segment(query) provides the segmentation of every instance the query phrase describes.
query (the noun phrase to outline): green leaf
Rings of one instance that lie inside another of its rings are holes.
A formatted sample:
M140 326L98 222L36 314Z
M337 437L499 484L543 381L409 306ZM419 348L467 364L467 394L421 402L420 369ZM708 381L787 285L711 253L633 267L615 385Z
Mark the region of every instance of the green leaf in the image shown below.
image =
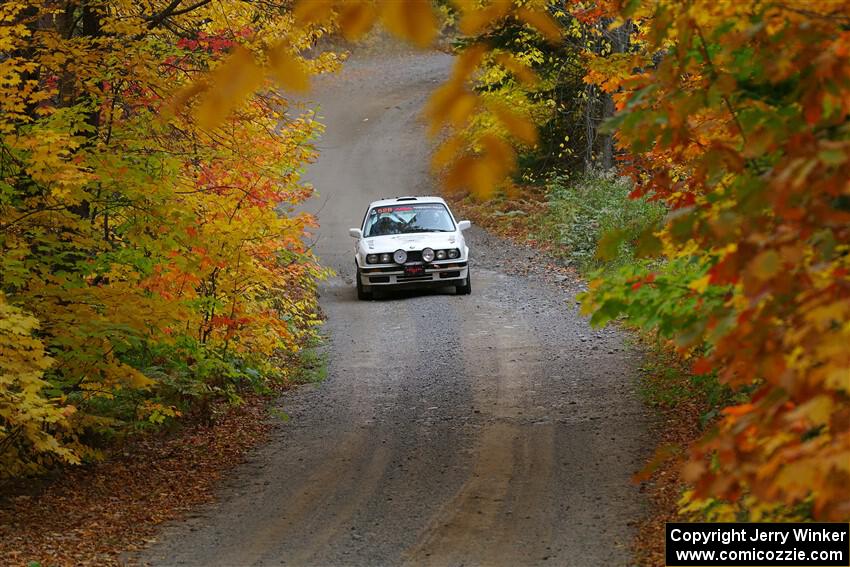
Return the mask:
M623 229L612 229L603 234L599 242L597 249L597 256L603 260L609 260L616 257L620 246L627 236L627 232Z

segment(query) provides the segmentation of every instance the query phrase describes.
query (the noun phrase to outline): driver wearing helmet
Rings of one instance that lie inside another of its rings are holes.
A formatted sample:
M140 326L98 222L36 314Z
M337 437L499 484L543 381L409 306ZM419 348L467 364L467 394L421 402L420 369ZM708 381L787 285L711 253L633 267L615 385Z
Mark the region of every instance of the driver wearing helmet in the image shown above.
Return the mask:
M441 216L438 212L431 210L426 210L419 213L418 216L417 226L422 229L430 231L441 230L444 228Z

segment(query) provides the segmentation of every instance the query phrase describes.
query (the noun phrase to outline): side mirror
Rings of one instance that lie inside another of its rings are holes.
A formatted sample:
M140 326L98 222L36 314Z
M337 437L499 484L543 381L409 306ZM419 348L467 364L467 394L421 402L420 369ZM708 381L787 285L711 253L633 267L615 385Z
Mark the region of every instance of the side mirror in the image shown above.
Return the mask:
M359 239L362 238L362 232L360 229L354 228L350 228L349 231L349 235L353 238Z
M459 230L464 231L470 228L471 228L472 224L469 220L462 220L457 223L458 227Z

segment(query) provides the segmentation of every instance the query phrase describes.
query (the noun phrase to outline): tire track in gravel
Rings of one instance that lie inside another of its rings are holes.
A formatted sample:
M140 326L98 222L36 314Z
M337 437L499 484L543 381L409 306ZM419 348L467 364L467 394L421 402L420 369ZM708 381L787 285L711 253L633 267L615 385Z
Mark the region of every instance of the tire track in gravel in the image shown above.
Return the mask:
M524 549L527 556L546 556L547 552L534 544L550 541L553 524L550 503L554 430L550 423L536 422L532 429L512 423L528 409L525 396L533 387L534 375L528 372L531 359L539 354L536 339L520 317L509 324L501 324L508 312L498 308L486 310L483 316L468 321L464 334L465 369L476 385L475 403L490 419L479 435L471 475L456 495L431 522L424 535L406 561L414 565L498 564L513 555L512 550L522 538L523 524L534 514L536 527L533 541ZM490 289L490 273L478 271L479 294L486 297Z

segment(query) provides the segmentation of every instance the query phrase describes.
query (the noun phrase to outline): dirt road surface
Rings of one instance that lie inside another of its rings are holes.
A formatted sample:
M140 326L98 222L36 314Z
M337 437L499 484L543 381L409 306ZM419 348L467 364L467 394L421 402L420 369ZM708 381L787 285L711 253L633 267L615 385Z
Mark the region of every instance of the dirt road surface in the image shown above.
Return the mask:
M428 142L417 116L428 93L447 75L451 59L443 54L378 48L355 55L340 75L321 79L314 94L328 129L319 143L322 154L308 175L321 194L310 205L323 223L315 249L339 275L321 287L322 305L328 317L328 378L321 384L297 389L278 402L291 419L276 426L271 442L254 452L223 486L216 502L184 521L168 526L140 561L155 565L375 565L492 566L547 565L592 566L629 564L630 522L640 516L644 502L629 478L647 455L649 418L636 393L634 375L640 356L624 346L617 332L592 330L577 312L570 285L552 283L537 254L502 243L475 229L468 233L473 256L473 295L456 297L451 290L398 295L371 302L357 302L353 282L352 242L346 230L359 224L370 199L437 191L428 171ZM534 265L530 276L514 275L516 266Z

